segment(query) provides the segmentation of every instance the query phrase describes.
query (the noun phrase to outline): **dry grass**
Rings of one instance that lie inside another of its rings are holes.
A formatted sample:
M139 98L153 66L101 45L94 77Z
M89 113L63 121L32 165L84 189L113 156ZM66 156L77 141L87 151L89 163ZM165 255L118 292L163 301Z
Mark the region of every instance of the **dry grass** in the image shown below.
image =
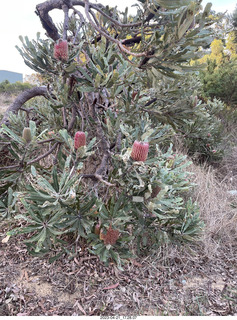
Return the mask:
M4 93L0 94L0 116L2 113L3 115L6 110L12 103L16 97L16 95L6 94L2 94Z
M199 204L201 217L205 223L205 229L202 236L202 241L204 245L205 254L209 256L211 255L215 255L221 247L226 246L231 247L236 242L237 236L237 205L236 196L233 196L227 192L233 189L233 181L229 177L230 173L227 174L225 179L220 180L218 170L207 166L200 167L200 166L193 164L188 168L193 174L193 182L197 185L192 196L195 201Z
M237 155L237 146L236 148L237 142L237 138L236 141L235 140L234 145L229 152L228 152L223 160L221 168L218 171L218 172L220 179L228 183L229 184L231 184L232 189L237 189L237 161L236 163Z

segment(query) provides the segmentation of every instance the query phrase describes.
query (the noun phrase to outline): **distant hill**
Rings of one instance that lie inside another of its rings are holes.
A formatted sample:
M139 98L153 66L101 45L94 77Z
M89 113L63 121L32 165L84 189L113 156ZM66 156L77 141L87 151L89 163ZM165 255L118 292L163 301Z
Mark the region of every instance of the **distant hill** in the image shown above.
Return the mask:
M6 80L7 80L11 83L14 83L18 81L23 82L23 74L15 72L8 71L4 70L0 70L0 83Z

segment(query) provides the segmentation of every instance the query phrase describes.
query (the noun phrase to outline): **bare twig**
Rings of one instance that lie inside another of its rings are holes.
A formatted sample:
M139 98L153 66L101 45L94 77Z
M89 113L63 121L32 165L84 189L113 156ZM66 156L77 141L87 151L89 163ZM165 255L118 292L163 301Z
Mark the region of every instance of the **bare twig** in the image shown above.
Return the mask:
M59 144L61 144L60 142L56 142L46 153L28 162L27 161L27 165L29 165L39 161L51 154L56 148Z
M56 142L47 152L40 156L39 156L36 158L26 163L26 165L30 165L41 160L49 155L55 150L57 146L61 144L60 142ZM23 157L23 158L19 164L9 166L1 167L0 166L0 171L10 169L20 168L22 167L25 155L25 153Z
M122 28L126 28L133 27L141 26L142 24L142 22L131 23L125 24L121 23L105 13L105 12L98 7L98 5L92 4L90 4L90 7L94 9L99 12L109 20L115 24L116 25Z
M67 33L69 22L69 18L68 14L69 10L68 6L66 4L62 6L62 8L64 12L64 20L63 35L63 40L67 40Z
M50 139L49 139L37 142L37 144L42 144L54 141L56 139L52 138Z
M73 104L72 109L72 116L70 121L68 125L68 131L69 133L72 129L76 120L77 109L75 104Z
M112 184L102 178L102 176L98 174L84 174L79 177L84 178L88 178L94 180L98 180L104 184L110 187L114 187L117 185L113 184Z
M132 52L125 48L121 42L119 40L115 39L109 35L94 23L90 16L89 9L89 1L87 0L85 0L85 12L86 16L90 23L93 27L96 30L102 35L112 42L116 43L121 51L127 54L137 57L146 57L147 55L147 53L146 52L136 53Z
M0 167L0 171L11 169L14 169L19 167L21 165L18 164L16 165L7 166L3 167Z
M66 108L64 105L62 109L63 122L64 128L67 129L67 125L66 112Z
M80 6L85 7L85 1L75 0L68 1L64 0L63 1L57 0L49 0L44 2L37 5L36 8L36 13L40 18L43 27L46 31L49 37L53 39L55 41L59 39L60 35L57 28L53 22L52 18L49 15L49 11L50 11L54 9L62 9L62 6L66 4L65 3L69 6L67 7L74 9L74 6ZM116 20L111 17L102 10L105 7L101 4L96 4L88 3L90 7L100 13L117 26L121 27L122 28L130 27L134 27L142 25L142 22L131 23L127 24L123 24Z
M73 46L76 42L76 40L80 30L83 24L85 24L86 20L85 22L84 16L81 14L82 13L74 8L74 13L77 13L79 16L81 21L80 22L79 27L78 27L73 40Z

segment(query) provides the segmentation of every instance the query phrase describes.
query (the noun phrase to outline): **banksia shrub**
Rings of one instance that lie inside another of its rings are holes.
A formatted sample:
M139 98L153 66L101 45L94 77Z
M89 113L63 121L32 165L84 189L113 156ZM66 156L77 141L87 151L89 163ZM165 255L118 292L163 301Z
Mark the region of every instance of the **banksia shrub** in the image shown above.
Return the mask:
M79 131L77 132L76 133L74 139L74 145L75 149L77 149L81 147L81 146L85 146L86 144L86 137L84 132Z
M65 40L59 40L58 42L54 44L54 55L55 59L60 60L66 60L64 61L68 60L68 42Z
M31 134L31 129L27 127L26 126L23 130L22 136L24 140L25 138L25 140L28 144L32 139Z
M147 143L143 142L135 141L132 148L131 157L134 161L146 161L148 155L149 147L149 143Z

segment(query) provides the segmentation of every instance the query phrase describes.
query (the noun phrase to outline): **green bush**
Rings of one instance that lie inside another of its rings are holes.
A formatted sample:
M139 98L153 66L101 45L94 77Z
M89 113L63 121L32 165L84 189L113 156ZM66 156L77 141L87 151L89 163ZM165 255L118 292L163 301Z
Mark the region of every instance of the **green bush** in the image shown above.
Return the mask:
M226 59L221 65L217 65L215 61L208 60L207 70L201 73L201 79L203 92L205 96L212 99L216 98L221 100L229 106L235 107L237 103L237 94L236 90L237 82L237 59L228 61Z
M182 127L182 140L185 147L189 156L194 160L200 162L208 162L212 163L221 160L224 154L224 151L222 146L223 136L223 124L221 118L221 111L225 108L222 102L218 100L214 99L213 101L209 100L205 103L204 103L198 98L196 98L197 104L195 107L196 111L192 121L185 121L185 123Z
M19 93L22 91L24 91L33 87L30 83L23 83L19 81L15 82L16 83L11 83L7 80L6 80L0 83L0 93L10 93L14 94Z
M6 213L13 207L17 199L24 208L24 214L15 214L14 218L27 222L26 226L9 231L7 235L15 235L19 233L28 233L32 236L25 241L31 253L38 254L44 253L60 244L63 248L63 252L68 251L67 245L62 243L63 235L72 234L74 238L82 238L86 240L91 248L90 251L99 256L103 262L108 262L110 258L115 259L120 266L122 259L131 257L131 242L137 244L137 252L154 248L167 241L188 241L197 239L203 226L199 219L199 214L197 205L185 200L192 185L189 181L189 174L185 169L188 164L183 156L173 155L171 146L165 153L160 150L157 144L150 145L149 158L145 163L133 161L130 157L131 150L126 146L130 144L131 138L123 139L121 153L112 156L112 164L113 170L107 181L103 182L99 190L99 196L93 188L90 192L85 186L85 176L80 173L86 160L93 155L96 143L93 139L83 151L84 146L75 153L72 140L65 130L61 130L59 140L66 142L66 149L71 156L66 157L63 153L58 157L58 166L52 166L47 171L38 169L32 165L24 172L12 173L1 180L14 183L21 179L21 191L17 191L10 197L14 203L3 201L2 217L6 218ZM31 121L32 142L26 144L22 138L16 136L11 145L11 150L18 153L25 144L24 162L28 160L37 147L37 140L39 136L35 135L35 126ZM3 131L10 136L14 137L14 133L4 126ZM99 225L99 234L95 234L95 228ZM135 132L130 132L131 137ZM106 199L104 192L107 192Z
M202 11L199 3L161 1L163 9L158 2L140 1L137 17L130 17L125 10L119 25L134 22L142 36L134 35L134 25L118 30L110 20L121 18L115 10L105 6L97 18L102 30L92 23L85 24L73 14L59 32L59 38L63 38L64 52L55 54L62 42L56 43L55 34L51 34L52 28L46 30L52 39L41 40L38 33L36 41L21 37L23 48L18 48L27 65L44 76L47 86L47 96L28 101L24 109L15 114L10 114L8 120L0 130L3 153L7 150L8 164L0 167L0 179L4 197L1 196L2 218L6 218L6 211L10 212L21 221L21 226L9 231L8 235L27 233L26 244L32 254L40 255L60 247L69 254L77 254L76 249L69 249L67 238L87 243L88 249L106 263L113 259L121 266L122 260L131 257L131 253L146 252L170 241L197 241L204 225L200 220L197 205L188 198L188 193L193 186L190 182L185 156L173 154L172 143L173 136L192 121L197 111L190 104L190 97L193 92L184 82L184 72L197 69L189 66L189 61L198 57L197 48L210 43L211 23L208 13L210 9L209 5ZM135 140L149 143L148 160L134 161L131 156L133 144ZM74 145L74 136L79 130L86 134L86 145L76 149ZM131 48L126 49L124 39L129 42L134 41ZM68 32L69 37L65 47L65 36ZM149 25L150 18L157 28ZM12 195L7 201L6 196L10 191Z

